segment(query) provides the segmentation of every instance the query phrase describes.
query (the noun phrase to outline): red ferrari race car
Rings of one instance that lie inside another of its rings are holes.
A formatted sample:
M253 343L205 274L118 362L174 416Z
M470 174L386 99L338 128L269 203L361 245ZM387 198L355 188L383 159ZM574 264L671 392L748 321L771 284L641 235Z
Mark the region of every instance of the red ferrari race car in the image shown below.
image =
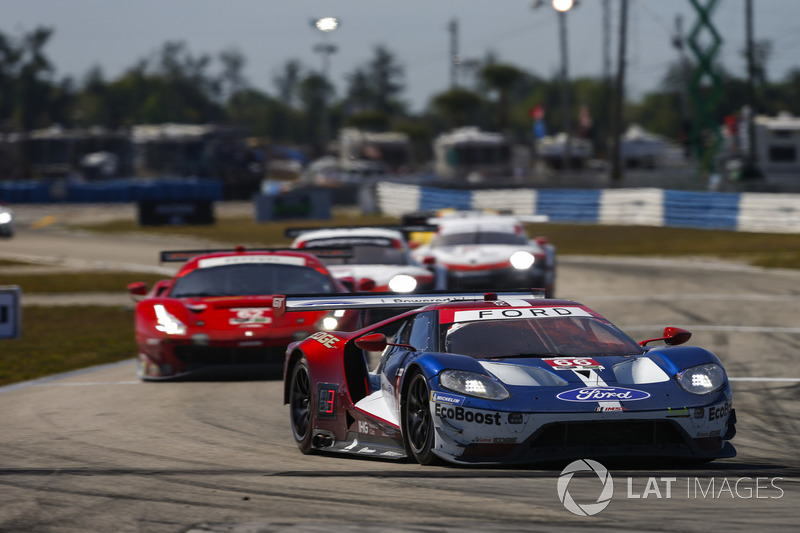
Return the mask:
M334 278L316 256L294 250L247 250L238 246L235 250L169 251L160 253L162 262L186 262L173 278L159 281L150 290L143 281L128 285L128 292L136 302L135 325L138 354L138 375L143 380L165 380L189 376L200 377L218 376L229 371L262 373L282 368L286 346L317 331L355 329L358 325L358 311L327 311L313 310L283 317L273 316L273 294L315 293L322 295L348 292L347 288Z

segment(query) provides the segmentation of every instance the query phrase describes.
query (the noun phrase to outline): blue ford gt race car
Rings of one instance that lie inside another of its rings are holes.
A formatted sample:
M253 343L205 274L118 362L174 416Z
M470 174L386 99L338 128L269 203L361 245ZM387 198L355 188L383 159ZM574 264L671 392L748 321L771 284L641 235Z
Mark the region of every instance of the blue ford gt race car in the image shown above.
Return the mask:
M274 297L275 316L294 311L396 308L401 314L352 332L321 331L287 347L284 375L284 402L289 405L291 426L296 443L303 453L326 451L385 458L409 458L421 463L529 463L573 458L646 457L709 460L736 456L730 441L736 432L730 384L719 358L703 348L681 346L692 334L679 328L666 327L662 337L636 342L592 309L575 301L546 299L537 290L482 293L381 294Z

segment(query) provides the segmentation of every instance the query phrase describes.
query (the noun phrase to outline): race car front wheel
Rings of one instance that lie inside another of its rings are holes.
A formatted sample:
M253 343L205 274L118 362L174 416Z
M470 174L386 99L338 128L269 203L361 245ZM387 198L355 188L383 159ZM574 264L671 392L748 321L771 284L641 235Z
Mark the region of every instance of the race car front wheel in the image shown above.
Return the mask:
M433 464L439 462L438 457L432 451L435 440L435 431L429 403L430 393L426 378L420 372L412 377L406 396L405 405L403 411L403 433L408 455L414 457L419 464Z
M290 405L290 417L293 435L298 447L302 453L307 454L312 451L311 438L313 425L312 392L311 380L306 360L304 358L299 360L292 370L289 395Z

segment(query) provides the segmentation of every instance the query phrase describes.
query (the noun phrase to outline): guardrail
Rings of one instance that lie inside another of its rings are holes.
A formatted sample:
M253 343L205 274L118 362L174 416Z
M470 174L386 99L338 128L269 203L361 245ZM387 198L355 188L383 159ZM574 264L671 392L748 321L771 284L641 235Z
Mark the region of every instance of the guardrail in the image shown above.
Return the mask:
M546 215L555 223L643 225L774 233L800 233L800 194L788 193L743 193L678 191L651 188L586 190L582 189L530 189L456 190L383 182L376 185L375 193L378 209L383 213L397 216L414 211L448 208L465 209L499 209L522 215Z

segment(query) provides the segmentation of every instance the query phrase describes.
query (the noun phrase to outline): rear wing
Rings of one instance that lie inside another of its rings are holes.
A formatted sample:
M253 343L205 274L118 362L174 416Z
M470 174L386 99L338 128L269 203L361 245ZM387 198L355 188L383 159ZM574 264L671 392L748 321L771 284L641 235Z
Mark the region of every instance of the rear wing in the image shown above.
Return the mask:
M233 249L217 249L164 251L160 252L160 262L185 262L196 257L216 253L259 252L293 252L308 253L316 256L320 258L352 258L353 254L352 249L347 247L322 247L303 249L297 249L285 247L247 248L239 246Z
M395 225L362 225L340 226L297 227L290 227L285 229L284 233L285 237L293 239L306 233L314 231L323 230L354 229L367 229L371 228L395 230L401 232L407 237L410 233L436 231L438 227L424 222L419 223ZM341 239L346 240L351 238L348 236L342 236ZM361 238L353 236L352 239Z
M273 315L281 318L286 312L318 310L376 309L380 308L399 309L414 309L434 304L462 301L492 301L496 300L509 301L536 298L545 298L545 289L531 289L526 291L460 292L436 291L404 295L396 293L386 292L352 295L348 294L330 295L301 294L297 295L274 295L273 300Z
M440 223L445 223L449 220L469 218L479 216L496 216L512 218L521 222L530 223L544 223L549 221L549 215L521 215L515 214L510 210L504 210L459 210L442 213L435 211L424 211L405 214L402 219L402 225L412 226L416 225L428 229L418 229L412 231L436 231Z

